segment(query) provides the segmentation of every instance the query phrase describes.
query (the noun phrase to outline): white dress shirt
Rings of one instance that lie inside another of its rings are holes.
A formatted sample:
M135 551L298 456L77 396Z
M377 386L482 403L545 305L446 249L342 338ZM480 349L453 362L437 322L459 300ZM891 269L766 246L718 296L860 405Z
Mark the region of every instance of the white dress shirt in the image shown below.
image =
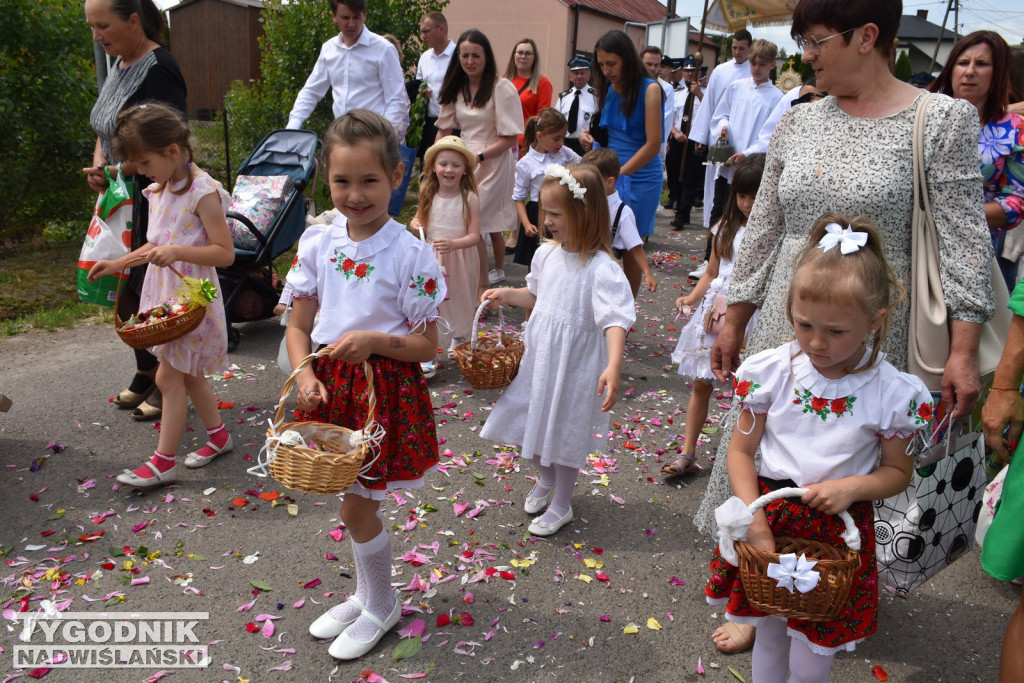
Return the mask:
M439 96L445 75L456 48L455 44L451 39L441 54L437 54L434 49L430 49L423 53L419 59L415 78L422 80L432 92L429 101L427 115L434 118L438 117L440 110Z
M316 63L305 84L298 94L289 117L287 128L292 129L300 128L330 87L333 97L333 111L336 118L355 108L367 108L380 114L393 124L400 140L404 138L409 122L409 100L405 89L404 78L397 50L386 40L364 27L355 44L350 47L344 45L340 35L324 43Z
M699 114L695 113L691 128L690 139L699 144L709 145L710 135L710 122L720 100L728 86L735 81L744 78L749 78L750 74L749 61L742 64L736 64L734 60L729 61L717 66L712 72L699 110Z
M567 165L580 162L580 158L578 154L568 147L564 146L554 154L543 153L531 146L523 157L516 163L515 172L515 183L512 197L512 201L538 201L539 191L543 183L545 170L551 164Z
M758 140L749 147L749 153L766 153L768 148L771 136L782 115L791 108L792 104L799 96L801 88L798 86L786 92L776 105L766 121L762 126Z
M595 90L589 84L580 91L577 123L577 127L575 131L566 135L566 139L578 139L580 132L589 130L591 118L597 107ZM557 102L554 106L565 116L568 122L570 109L577 90L574 86L558 94Z

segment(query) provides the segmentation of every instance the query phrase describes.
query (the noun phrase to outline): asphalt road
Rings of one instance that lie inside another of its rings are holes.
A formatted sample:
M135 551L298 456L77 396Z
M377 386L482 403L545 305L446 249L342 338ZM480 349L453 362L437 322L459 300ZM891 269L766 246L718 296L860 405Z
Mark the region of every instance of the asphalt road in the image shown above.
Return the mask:
M176 486L141 494L116 486L113 477L123 468L137 466L156 445L154 425L135 423L108 401L131 378L132 356L108 326L84 323L69 331L27 334L0 340L0 389L16 401L10 413L0 414L0 548L6 549L0 584L4 610L16 609L25 595L34 611L48 599L67 611L101 614L108 599L111 612L207 612L193 629L200 646L209 644L210 666L202 671L164 667L85 669L52 668L47 681L142 681L164 670L171 681L351 681L374 674L387 680L578 681L736 681L729 668L750 681L750 653L726 656L714 650L708 635L723 618L702 599L711 544L690 522L704 491L717 434L700 449L704 472L666 483L658 473L684 426L688 387L670 370L668 357L678 335L672 303L704 240L695 229L672 234L663 215L649 247L661 285L656 295L642 295L623 375L623 398L614 410L611 451L590 463L572 498L577 520L549 539L529 539L521 503L532 485L514 453L502 454L475 434L497 394L470 391L455 367L444 367L431 382L446 466L423 488L384 505L388 525L393 526L394 580L413 609L400 626L424 619L426 643L409 659L392 658L401 637L394 631L364 660L339 664L306 631L309 623L354 586L350 545L329 535L340 523L334 497L298 494L250 474L284 377L274 362L282 330L273 320L245 325L230 377L211 379L237 446L234 452L199 470L183 470ZM882 596L879 632L853 653L836 657L834 681L875 681L871 668L881 664L891 681L995 681L1002 635L1021 589L993 581L980 570L974 550L906 599ZM4 612L0 674L16 676L15 647L46 643L40 629L27 644L17 639L23 627ZM204 441L200 421L192 416L181 454ZM439 614L471 614L473 625L436 626ZM297 505L297 515L254 494L275 492ZM512 572L515 578L474 581L489 566ZM510 281L521 283L526 269L509 266ZM247 629L273 622L271 637ZM254 599L254 581L264 586L247 612L238 610ZM710 428L724 412L714 400ZM59 454L47 449L51 441L66 447Z

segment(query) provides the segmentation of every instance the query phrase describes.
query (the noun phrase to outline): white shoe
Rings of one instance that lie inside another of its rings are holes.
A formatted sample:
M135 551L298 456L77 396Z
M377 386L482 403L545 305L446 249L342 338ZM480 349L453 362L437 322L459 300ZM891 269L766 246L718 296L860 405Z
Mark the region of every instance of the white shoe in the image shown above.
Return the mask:
M191 452L185 457L184 465L189 468L197 468L202 467L208 464L217 457L232 450L233 448L233 442L229 434L228 439L223 447L219 448L209 440L205 445L214 451L213 455L205 456L199 455L199 452Z
M708 262L704 261L697 269L689 273L688 276L691 279L698 279L703 276L706 272L708 267Z
M541 517L535 518L529 526L527 531L536 536L547 536L552 535L574 519L572 508L570 507L562 517L552 522L544 522Z
M161 473L151 461L147 460L144 464L148 466L153 476L144 478L137 475L131 470L126 469L116 477L116 481L124 485L140 488L149 488L161 485L172 483L176 481L176 465Z
M494 285L502 282L506 280L505 274L503 269L494 269L489 272L488 277L490 284Z
M357 641L350 637L343 631L334 641L329 648L328 653L336 659L349 660L358 658L370 652L383 637L389 631L397 624L401 616L401 602L395 595L395 606L383 622L370 613L364 610L362 615L371 621L377 628L375 635L370 641L366 642Z
M553 497L554 489L554 484L548 490L547 494L541 497L534 497L531 492L526 499L523 508L526 513L531 514L536 514L543 511L548 505Z
M351 603L360 610L351 620L341 621L334 618L331 614L332 608L316 619L309 627L309 633L317 639L337 638L343 631L357 619L359 615L366 607L353 595L348 598L343 604Z
M431 362L420 363L421 368L424 378L428 379L433 377L436 373L436 366L434 361L429 361Z
M449 347L447 354L449 360L455 360L455 348L466 340L462 338L453 338Z

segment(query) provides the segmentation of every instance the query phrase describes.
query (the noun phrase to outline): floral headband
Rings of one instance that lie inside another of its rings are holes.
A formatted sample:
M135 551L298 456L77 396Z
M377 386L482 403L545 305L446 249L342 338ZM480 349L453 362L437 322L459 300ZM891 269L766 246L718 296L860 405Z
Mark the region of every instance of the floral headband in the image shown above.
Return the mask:
M848 225L845 229L836 223L831 223L825 226L826 233L817 244L823 251L827 251L836 246L839 245L841 253L845 255L856 252L867 244L868 238L868 234L863 232L855 232Z
M559 179L559 184L567 186L575 198L585 203L585 196L587 189L581 186L578 181L565 166L553 163L547 166L545 170L545 176Z

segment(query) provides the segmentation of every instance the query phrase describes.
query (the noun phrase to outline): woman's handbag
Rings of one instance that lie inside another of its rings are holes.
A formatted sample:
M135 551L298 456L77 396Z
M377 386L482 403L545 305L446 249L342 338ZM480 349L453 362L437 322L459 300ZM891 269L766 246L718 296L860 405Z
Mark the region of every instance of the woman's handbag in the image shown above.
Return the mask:
M939 263L940 255L938 234L929 202L924 157L926 111L933 95L926 95L919 104L913 130L914 205L911 228L912 248L908 371L922 379L931 392L941 391L942 375L949 356L951 332L941 280ZM1006 306L1010 296L994 258L990 265L992 287L995 293L996 309L993 318L982 327L978 353L979 368L983 376L994 371L1000 359L1012 316Z
M594 141L598 146L607 148L609 141L607 127L601 125L601 111L599 108L591 117L589 127L589 132Z
M909 593L971 549L974 544L976 527L985 487L984 440L980 432L962 431L957 423L948 429L943 440L920 451L910 485L904 492L884 500L875 501L875 532L879 585L893 588L898 593Z
M721 332L724 326L727 303L727 296L724 294L716 294L705 316L703 326L705 333L717 335Z

